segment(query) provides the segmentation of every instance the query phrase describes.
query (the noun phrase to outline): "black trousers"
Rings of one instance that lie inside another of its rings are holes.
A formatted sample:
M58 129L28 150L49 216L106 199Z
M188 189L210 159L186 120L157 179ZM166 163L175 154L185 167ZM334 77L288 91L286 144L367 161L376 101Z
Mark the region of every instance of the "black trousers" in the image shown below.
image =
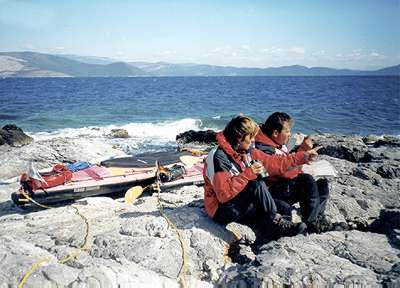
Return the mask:
M329 190L328 181L325 179L319 179L317 182L310 174L299 174L296 178L289 180L277 182L272 186L269 189L273 198L279 200L286 202L291 205L299 201L300 203L303 222L314 222L318 215L323 215L329 195Z
M236 197L225 203L219 205L215 215L214 214L213 220L224 225L233 222L243 223L256 222L263 222L267 224L271 224L277 212L277 209L274 201L264 181L262 180L255 180L249 182L243 191L240 192Z

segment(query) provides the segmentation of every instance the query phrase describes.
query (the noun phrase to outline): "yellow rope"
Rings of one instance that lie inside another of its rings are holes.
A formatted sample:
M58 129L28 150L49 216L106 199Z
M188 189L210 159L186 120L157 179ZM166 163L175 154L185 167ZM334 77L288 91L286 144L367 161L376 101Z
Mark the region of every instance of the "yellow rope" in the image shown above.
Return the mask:
M41 266L46 263L50 261L51 260L47 257L45 257L43 258L32 265L29 270L25 273L24 277L23 277L18 285L18 288L22 288L25 283L30 275L34 272Z
M170 227L175 231L178 236L182 251L182 264L178 275L178 279L184 288L188 287L186 280L186 251L182 236L176 225L173 223L163 211L163 206L161 202L160 192L161 190L159 178L158 173L158 165L156 162L157 169L156 182L155 189L157 192L158 207L161 215L167 222Z
M21 194L29 201L42 208L48 209L52 208L52 207L44 205L40 203L39 203L33 199L26 193L24 192L26 191L20 190Z
M60 260L59 261L60 264L63 264L72 259L76 258L81 252L89 249L90 247L89 241L90 225L89 220L82 214L80 212L78 208L74 206L70 206L75 209L76 214L78 214L84 221L86 225L86 234L84 238L84 242L76 251L71 253L66 257Z
M86 225L86 234L84 238L84 243L76 251L72 252L68 255L58 261L61 265L75 258L83 251L89 249L89 244L90 224L88 219L82 214L80 212L78 208L74 206L70 206L75 209L76 214L78 214L84 221ZM22 288L29 276L42 266L45 263L50 261L49 257L44 257L32 265L30 269L25 273L18 286L18 288ZM29 201L40 207L47 209L51 209L52 207L41 204L36 201L23 191L20 193Z
M182 249L182 264L179 273L178 278L181 284L184 288L188 287L186 280L186 251L182 236L176 225L173 223L163 211L163 206L161 202L160 192L161 190L159 178L157 173L156 186L158 203L159 211L161 215L167 222L170 227L175 231L178 236L179 241ZM89 243L88 243L90 228L90 224L87 218L82 214L80 212L78 208L74 206L70 206L75 209L77 214L85 221L86 227L86 233L84 242L78 250L74 252L69 254L67 257L63 258L58 261L61 264L63 264L70 260L75 258L83 251L89 249ZM25 274L18 286L18 288L22 288L25 283L30 275L35 272L39 267L45 263L50 261L49 258L45 257L33 264L29 270ZM23 196L29 201L40 207L47 209L53 208L42 204L36 201L23 191L21 191ZM150 185L144 188L143 190L149 187Z

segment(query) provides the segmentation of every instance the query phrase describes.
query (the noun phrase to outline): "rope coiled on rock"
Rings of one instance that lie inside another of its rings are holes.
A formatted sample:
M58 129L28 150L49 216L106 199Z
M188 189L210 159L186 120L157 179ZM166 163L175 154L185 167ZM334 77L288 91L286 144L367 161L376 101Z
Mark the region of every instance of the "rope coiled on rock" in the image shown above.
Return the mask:
M158 170L159 172L159 166L157 161L156 164L157 170L156 174L156 178L155 189L157 192L157 194L158 208L161 215L166 221L171 228L175 231L178 236L182 251L182 262L178 276L178 279L181 284L184 288L188 287L186 279L186 265L187 267L186 260L186 249L184 243L183 238L179 230L175 224L170 220L168 216L164 213L163 208L161 201L160 191L161 191L159 175Z
M89 243L90 227L90 223L88 219L81 213L76 206L70 206L75 209L76 214L78 214L84 221L86 225L86 233L83 244L76 251L72 252L62 259L58 260L58 263L63 264L77 257L83 250L88 250L90 245ZM18 288L22 288L31 274L33 273L43 265L50 262L50 260L48 257L44 257L33 264L25 274L18 285ZM29 201L42 208L49 209L54 208L49 206L41 204L33 199L27 194L23 191L20 193Z

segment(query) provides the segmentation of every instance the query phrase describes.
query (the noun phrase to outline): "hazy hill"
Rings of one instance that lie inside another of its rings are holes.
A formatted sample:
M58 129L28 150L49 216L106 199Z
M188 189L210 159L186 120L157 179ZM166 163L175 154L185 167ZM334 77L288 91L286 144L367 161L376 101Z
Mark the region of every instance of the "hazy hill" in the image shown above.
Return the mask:
M55 55L32 52L0 52L0 77L88 77L143 76L352 76L383 76L400 75L400 65L385 68L373 71L367 71L344 69L337 69L322 67L314 67L310 68L298 65L264 68L244 68L228 66L218 66L188 63L189 64L174 64L163 62L158 62L154 63L148 62L113 62L114 60L104 57L100 57L69 55Z
M376 75L382 76L391 75L400 75L400 65L398 65L374 71L368 71L344 69L337 69L322 67L314 67L310 68L303 66L297 65L266 68L243 68L227 66L218 66L195 64L172 64L164 62L151 63L145 62L130 62L128 63L156 76L346 76L355 75L353 76Z
M90 64L94 64L105 65L110 64L116 62L121 62L114 59L109 58L105 57L89 56L84 56L68 54L58 54L58 56L64 57L70 59L84 63Z
M399 76L400 74L400 65L396 65L394 66L388 67L375 71L374 72L370 74L377 75L395 75Z
M133 66L123 62L118 62L105 65L83 63L78 61L59 56L32 52L0 52L0 76L26 77L33 76L61 76L82 77L105 76L142 76L147 73Z

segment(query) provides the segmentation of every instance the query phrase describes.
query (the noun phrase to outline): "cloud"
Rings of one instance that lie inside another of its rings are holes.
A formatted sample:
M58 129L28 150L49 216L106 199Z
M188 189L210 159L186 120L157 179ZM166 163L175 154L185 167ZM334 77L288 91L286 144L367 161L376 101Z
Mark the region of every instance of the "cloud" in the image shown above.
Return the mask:
M293 48L289 48L288 51L291 52L295 53L296 54L305 54L305 48L301 47L291 47Z
M303 47L299 47L281 48L271 47L269 48L265 48L261 50L264 54L279 57L284 57L298 55L302 55L306 54L306 49Z
M56 48L55 46L54 51L61 52L65 51L65 47L59 46L57 47Z
M119 50L115 52L114 52L112 56L110 57L112 58L119 59L117 60L123 61L127 61L129 60L130 62L130 57L124 52Z
M177 51L175 50L167 50L163 51L157 54L160 56L169 56L176 55L177 53Z
M247 66L252 65L252 63L258 64L261 60L260 56L262 56L259 52L253 49L248 45L244 44L237 47L233 47L229 45L226 45L221 47L217 47L210 49L201 56L201 58L205 58L207 62L208 61L216 62L220 65L234 65Z
M322 56L326 55L326 54L325 50L321 50L313 52L310 54L313 56L319 57L317 56Z
M272 47L270 48L266 48L262 49L262 51L264 54L277 55L283 52L283 49L279 48Z
M338 53L334 56L337 60L348 61L357 61L355 62L361 61L365 61L382 60L387 58L386 56L375 51L371 52L364 52L360 49L354 49L350 52L346 53Z
M218 47L211 49L209 49L205 54L204 52L203 57L246 57L253 56L256 54L255 53L249 45L242 45L236 48L229 45L225 45L227 46Z
M123 51L119 50L117 50L109 55L108 57L115 59L119 61L131 61L131 57ZM98 56L101 57L105 55L103 55Z
M371 52L368 56L371 58L381 59L385 59L387 58L386 56L381 54L377 52Z
M377 51L368 51L358 48L345 51L333 51L319 50L309 51L304 47L300 46L284 47L276 47L274 46L261 49L248 46L250 45L242 45L234 46L228 45L215 47L208 50L200 57L201 61L217 65L249 67L265 67L291 65L297 64L301 65L310 66L348 67L349 64L357 66L370 64L388 58Z
M229 45L221 46L210 49L203 54L200 58L206 59L202 61L217 63L220 65L250 67L266 67L280 63L283 65L288 65L302 61L307 53L306 48L297 46L289 47L270 47L261 49L256 47L253 47L247 44L241 44L243 45L233 46Z
M25 43L20 47L24 50L34 50L36 49L35 45L34 45L31 43Z
M207 56L205 57L216 55L228 55L232 53L233 49L231 46L227 45L226 46L213 48L213 49L208 50L203 56Z

